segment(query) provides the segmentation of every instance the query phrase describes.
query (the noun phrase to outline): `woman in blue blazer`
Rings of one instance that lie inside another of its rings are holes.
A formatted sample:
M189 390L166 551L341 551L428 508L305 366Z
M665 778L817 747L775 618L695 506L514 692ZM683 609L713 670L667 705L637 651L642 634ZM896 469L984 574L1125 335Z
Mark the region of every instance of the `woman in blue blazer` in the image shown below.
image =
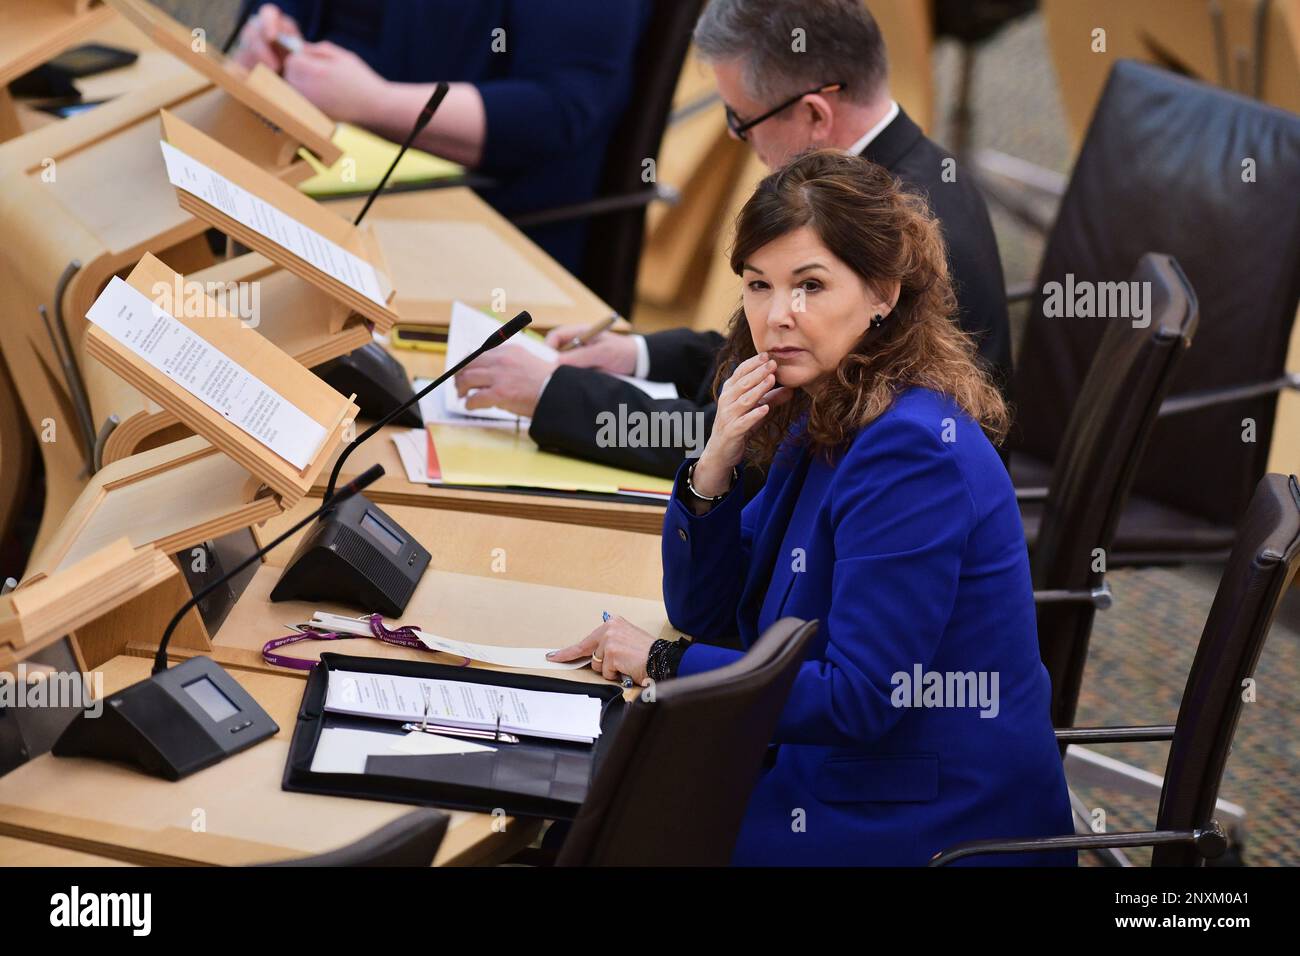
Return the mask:
M988 436L1003 436L1008 412L967 339L948 318L955 306L939 230L923 201L902 191L886 171L858 157L826 151L805 155L763 181L740 215L731 264L743 281L743 304L733 318L723 358L717 420L703 454L680 471L664 523L664 599L672 623L694 640L659 641L616 618L555 659L585 656L609 678L625 673L642 682L710 670L734 661L772 622L787 616L821 621L777 725L770 759L754 789L733 859L740 864L921 865L945 847L970 839L1070 834L1072 823L1061 760L1049 720L1049 683L1038 650L1027 552L1013 486ZM1073 865L1073 852L977 858L975 863ZM743 460L769 469L763 489L746 505L738 475Z

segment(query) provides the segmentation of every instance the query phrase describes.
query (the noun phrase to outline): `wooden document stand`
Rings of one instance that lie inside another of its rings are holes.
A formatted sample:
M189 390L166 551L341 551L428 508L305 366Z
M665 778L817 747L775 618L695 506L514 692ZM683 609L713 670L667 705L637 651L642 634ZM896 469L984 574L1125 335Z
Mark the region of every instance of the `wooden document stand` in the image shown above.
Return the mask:
M275 75L247 74L224 61L211 47L200 53L190 47L188 30L173 24L188 40L167 47L185 66L173 80L119 97L82 115L42 128L0 146L0 215L13 248L23 253L0 258L0 285L6 292L0 307L0 342L32 431L40 436L54 420L60 440L39 443L47 475L47 520L38 543L63 514L93 470L95 436L120 406L137 407L140 400L111 376L91 382L81 354L85 312L111 277L130 268L148 251L183 273L205 268L215 261L203 234L208 226L176 205L159 148L159 110L165 109L224 142L236 143L244 155L267 172L296 184L312 174L311 166L296 156L303 146L330 163L340 154L330 141L334 124ZM65 326L75 369L88 380L72 382L64 370L65 359L36 311L42 303L48 307L54 327ZM176 32L157 29L157 11L150 14L155 39ZM88 406L89 427L81 423L78 406Z
M163 552L151 547L136 549L125 539L118 539L53 573L29 575L18 589L0 599L0 671L10 671L17 662L38 659L42 652L61 641L71 641L71 657L83 672L122 652L129 642L156 644L168 620L189 597L189 590L178 568ZM189 611L172 639L193 652L210 650L210 643L196 610Z
M299 145L311 150L325 166L332 166L343 154L332 142L334 124L328 117L268 68L260 64L251 71L226 58L206 38L200 39L147 0L107 0L110 4L148 36L158 46L174 55L215 85L221 88L258 115L273 123L285 134L280 166L292 161Z
M100 0L9 0L0 7L0 143L23 133L23 129L8 90L9 82L50 60L72 47L87 41L98 28L114 18L114 11Z
M378 331L387 332L400 317L388 305L394 295L383 253L369 228L355 226L291 186L270 175L223 144L170 113L162 111L162 129L167 143L356 257L375 269L381 283L383 303L377 302L309 262L276 241L234 219L197 196L177 186L176 195L182 208L306 281L332 293L333 297L373 322Z
M66 520L35 553L31 567L47 573L67 566L106 541L125 536L135 545L155 544L167 552L178 551L262 521L302 500L339 448L357 412L356 406L234 317L217 313L216 303L208 300L213 314L173 317L190 331L262 381L324 429L325 438L304 467L299 469L97 326L91 325L86 337L86 352L163 408L170 421L192 430L197 436L119 461L98 473L74 503ZM145 256L125 282L153 301L156 286L171 286L179 277L153 256Z
M176 194L182 207L258 252L222 262L187 277L186 282L204 284L257 283L259 299L258 333L308 369L370 342L373 330L388 332L398 316L385 305L379 305L272 240L243 225L195 195L177 187ZM357 228L166 111L161 120L169 144L353 254L375 269L390 301L392 293L383 256L369 230ZM106 465L153 446L159 440L178 437L177 420L139 397L121 395L114 411L121 423L105 441L102 459Z

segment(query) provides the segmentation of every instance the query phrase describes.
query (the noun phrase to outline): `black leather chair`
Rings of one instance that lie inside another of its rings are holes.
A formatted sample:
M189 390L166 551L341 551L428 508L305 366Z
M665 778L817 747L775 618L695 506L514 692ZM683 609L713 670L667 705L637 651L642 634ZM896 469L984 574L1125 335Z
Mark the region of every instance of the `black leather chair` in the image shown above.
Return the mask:
M421 808L408 813L355 842L339 849L310 857L260 864L265 867L425 867L430 866L443 840L450 817L437 809Z
M1300 384L1300 376L1285 377L1287 343L1300 299L1300 206L1295 187L1300 178L1300 117L1144 64L1121 60L1113 69L1088 131L1044 255L1012 391L1019 415L1010 440L1012 475L1018 487L1045 485L1108 321L1045 317L1043 309L1047 282L1124 280L1142 254L1155 249L1175 256L1197 292L1202 318L1198 346L1182 365L1150 439L1117 531L1109 565L1221 560L1232 546L1234 527L1267 464L1278 389ZM1254 421L1254 442L1242 441L1245 418ZM1253 161L1254 182L1243 182L1245 160Z
M1072 726L1095 612L1110 605L1110 592L1105 582L1106 560L1146 442L1176 371L1191 345L1198 322L1197 299L1176 261L1167 255L1145 254L1130 279L1148 284L1151 291L1150 324L1141 328L1126 320L1110 319L1070 417L1044 499L1021 503L1022 511L1038 540L1030 561L1035 592L1040 650L1052 682L1052 717L1055 727Z
M808 642L818 624L785 617L771 626L742 659L724 668L656 684L652 702L643 693L627 709L613 745L597 767L589 793L560 850L556 865L728 865L750 794Z
M597 197L588 202L516 216L513 221L520 229L576 219L589 219L584 257L577 277L623 317L631 317L635 299L635 288L644 233L645 209L651 201L672 196L655 183L643 181L644 160L657 158L682 66L704 0L655 0L636 58L631 98L610 139Z
M1270 473L1261 480L1246 510L1201 637L1174 726L1058 729L1061 743L1093 744L1169 740L1170 747L1154 831L1009 840L982 840L962 844L937 854L930 865L943 865L970 856L1056 849L1090 849L1153 846L1152 866L1197 866L1224 853L1227 838L1212 815L1241 710L1243 681L1252 676L1283 595L1300 566L1300 480Z

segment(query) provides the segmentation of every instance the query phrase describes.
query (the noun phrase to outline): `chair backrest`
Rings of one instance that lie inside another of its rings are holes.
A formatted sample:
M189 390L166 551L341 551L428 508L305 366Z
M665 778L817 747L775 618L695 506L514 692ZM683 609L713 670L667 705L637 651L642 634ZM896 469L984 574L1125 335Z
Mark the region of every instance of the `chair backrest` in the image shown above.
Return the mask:
M750 795L807 643L818 624L785 617L771 626L739 661L720 669L656 684L653 702L644 693L629 705L612 746L596 767L592 786L557 859L557 865L728 865Z
M1053 461L1107 323L1089 318L1045 317L1046 283L1114 282L1130 275L1139 256L1156 249L1175 256L1197 292L1202 319L1198 346L1180 367L1171 395L1270 380L1282 375L1290 330L1300 301L1300 204L1295 201L1300 165L1300 117L1151 66L1123 60L1115 65L1096 109L1048 243L1012 392L1019 409L1011 447L1045 461ZM1236 524L1267 465L1277 397L1272 395L1172 416L1156 423L1134 484L1134 492L1228 528ZM1242 441L1243 419L1254 420L1254 441Z
M1198 322L1197 298L1177 262L1167 255L1146 254L1130 278L1150 289L1149 324L1141 328L1129 319L1106 319L1107 326L1066 428L1052 474L1031 565L1035 590L1090 590L1103 585L1105 560L1149 435L1174 374L1192 342ZM1038 629L1041 654L1052 681L1052 716L1055 727L1068 727L1073 721L1095 609L1091 603L1044 603L1038 606Z
M266 867L355 867L402 866L425 867L431 865L443 839L449 822L448 814L429 808L421 808L404 815L355 842L339 849L314 856L262 864Z
M1238 527L1237 537L1214 599L1183 694L1167 764L1156 825L1159 830L1206 828L1212 819L1222 777L1244 701L1247 678L1251 678L1284 593L1300 567L1300 480L1270 473L1261 480ZM1196 865L1203 861L1191 845L1158 846L1153 853L1152 865Z
M681 70L703 0L653 0L649 19L636 56L633 82L627 106L612 134L607 147L598 196L619 196L649 190L653 185L644 181L645 160L657 158ZM646 209L644 205L596 216L589 221L585 249L579 277L588 287L622 315L630 318L634 304L636 280L644 234Z

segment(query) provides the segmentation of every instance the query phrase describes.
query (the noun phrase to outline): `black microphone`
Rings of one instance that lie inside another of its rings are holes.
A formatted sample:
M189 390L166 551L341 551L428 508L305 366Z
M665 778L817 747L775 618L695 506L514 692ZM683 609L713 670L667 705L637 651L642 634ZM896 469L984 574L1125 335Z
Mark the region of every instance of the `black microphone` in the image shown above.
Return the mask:
M429 551L363 494L322 509L317 523L305 534L270 595L270 600L329 600L393 618L402 615L432 558ZM523 311L487 337L481 346L368 428L349 444L334 463L326 490L327 502L334 502L333 492L345 461L358 447L483 353L505 342L531 323L531 316Z
M398 153L354 220L353 226L359 225L373 203L383 189L394 170L415 139L425 128L449 91L449 84L444 81L437 84L430 98L422 110Z
M531 323L531 314L522 310L510 321L491 333L478 348L406 401L378 420L351 442L335 462L325 493L326 500L330 498L344 463L351 453L365 441L417 403L441 384L484 353L499 346L521 331Z
M173 633L187 612L218 587L227 582L255 561L259 560L269 552L314 520L323 512L351 497L370 485L384 474L384 468L380 465L374 465L339 489L326 494L321 506L268 544L256 551L234 568L194 594L175 614L165 629L156 655L152 673L156 675L167 670L167 649Z

